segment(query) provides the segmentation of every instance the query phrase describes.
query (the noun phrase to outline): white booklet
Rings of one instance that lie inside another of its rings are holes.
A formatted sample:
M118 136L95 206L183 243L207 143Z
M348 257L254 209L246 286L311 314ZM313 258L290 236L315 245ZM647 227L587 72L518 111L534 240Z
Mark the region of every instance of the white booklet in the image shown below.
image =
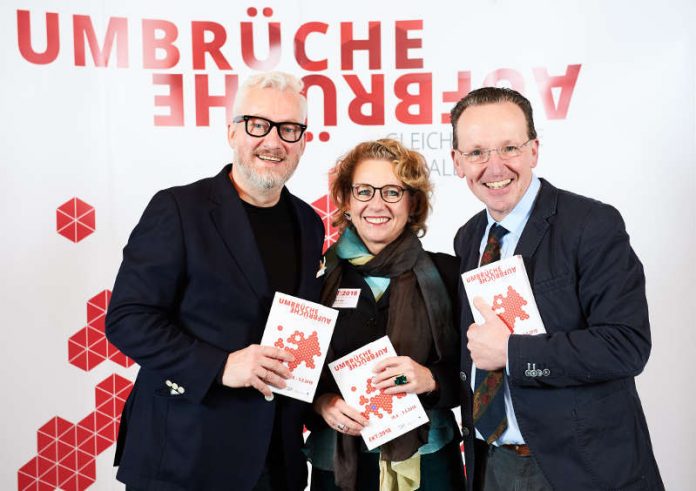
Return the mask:
M478 296L482 298L487 302L506 325L511 333L532 335L546 332L538 309L526 271L522 256L516 255L480 267L462 274L462 279L467 295L470 307L476 323L483 323L484 319L473 303L473 299Z
M282 293L276 291L260 345L272 346L284 349L294 355L294 361L286 363L291 373L291 378L286 380L287 386L283 389L270 386L273 392L311 403L314 397L338 314L337 310L309 301Z
M391 395L385 394L371 385L375 374L371 370L380 360L397 355L388 337L384 336L329 364L330 369L347 404L361 412L363 416L369 420L369 424L362 430L361 435L370 450L387 442L429 421L418 397L414 394L403 393Z

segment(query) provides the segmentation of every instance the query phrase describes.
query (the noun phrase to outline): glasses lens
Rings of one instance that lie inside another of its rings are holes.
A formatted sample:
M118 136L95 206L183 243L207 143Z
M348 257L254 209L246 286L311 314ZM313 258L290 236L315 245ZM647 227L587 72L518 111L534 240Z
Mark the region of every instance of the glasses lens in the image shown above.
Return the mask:
M516 157L520 155L520 147L512 145L508 145L501 147L498 151L499 156L503 159L511 159Z
M270 122L264 119L255 117L249 117L246 121L246 125L245 127L248 134L252 136L260 137L264 136L268 134L271 128Z
M302 136L304 130L299 124L291 123L283 123L278 126L278 130L280 138L286 142L293 143L299 141Z
M375 190L371 185L365 184L358 184L353 186L352 191L355 198L360 201L370 201L374 194Z
M388 185L381 188L381 193L382 199L386 202L393 203L397 202L402 198L404 190L401 187L393 185Z
M487 157L488 153L485 151L477 149L465 154L464 155L468 162L475 164L481 163L485 161Z

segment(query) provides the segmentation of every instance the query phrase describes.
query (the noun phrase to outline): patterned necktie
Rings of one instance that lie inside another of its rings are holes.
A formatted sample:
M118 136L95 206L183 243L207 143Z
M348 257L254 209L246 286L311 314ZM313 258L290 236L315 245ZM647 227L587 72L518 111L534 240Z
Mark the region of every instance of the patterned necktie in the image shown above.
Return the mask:
M473 410L474 425L488 443L490 444L497 440L507 427L503 387L503 370L487 371L477 367L476 371ZM481 258L481 266L495 261L500 260L501 240L509 231L495 222L490 229L487 242Z

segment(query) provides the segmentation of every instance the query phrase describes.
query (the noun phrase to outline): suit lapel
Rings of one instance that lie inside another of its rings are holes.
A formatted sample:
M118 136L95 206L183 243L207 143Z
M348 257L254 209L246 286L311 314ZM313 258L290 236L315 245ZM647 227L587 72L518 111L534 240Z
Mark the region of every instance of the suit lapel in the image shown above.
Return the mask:
M515 254L521 255L525 258L531 258L535 253L542 239L547 232L550 225L548 219L556 213L557 201L558 194L557 189L545 180L541 179L541 187L532 209L530 217L525 227L515 250Z
M479 247L487 225L487 220L485 211L483 211L474 218L475 221L472 225L473 237L465 238L464 239L468 244L466 248L462 248L463 253L462 258L462 263L463 269L461 273L477 268L479 263Z
M229 178L231 165L227 165L214 179L210 198L213 203L211 217L218 232L227 249L256 294L260 297L269 295L269 287L266 273L247 214L240 199Z
M462 235L457 237L458 241L455 245L455 251L460 258L460 274L469 271L478 267L479 259L479 246L487 225L486 211L484 210L472 218L470 222L465 225L466 232L462 231ZM469 307L463 283L460 279L458 283L459 297L463 302L461 307L459 325L460 333L463 341L462 346L461 361L463 372L471 376L472 363L469 352L466 348L466 333L470 325L473 321L473 315ZM471 391L471 384L465 383L467 390Z

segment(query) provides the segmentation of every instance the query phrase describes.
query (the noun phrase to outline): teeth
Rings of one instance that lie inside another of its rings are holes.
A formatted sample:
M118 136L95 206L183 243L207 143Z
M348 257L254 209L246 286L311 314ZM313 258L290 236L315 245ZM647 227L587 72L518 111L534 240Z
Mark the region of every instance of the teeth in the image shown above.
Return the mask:
M276 162L280 162L282 159L278 157L269 155L258 155L258 158L262 160Z
M390 218L382 217L373 217L367 218L366 216L365 220L369 223L374 224L381 224L386 223L389 219Z
M485 186L492 189L500 189L508 185L512 180L513 179L507 179L505 180L485 183Z

